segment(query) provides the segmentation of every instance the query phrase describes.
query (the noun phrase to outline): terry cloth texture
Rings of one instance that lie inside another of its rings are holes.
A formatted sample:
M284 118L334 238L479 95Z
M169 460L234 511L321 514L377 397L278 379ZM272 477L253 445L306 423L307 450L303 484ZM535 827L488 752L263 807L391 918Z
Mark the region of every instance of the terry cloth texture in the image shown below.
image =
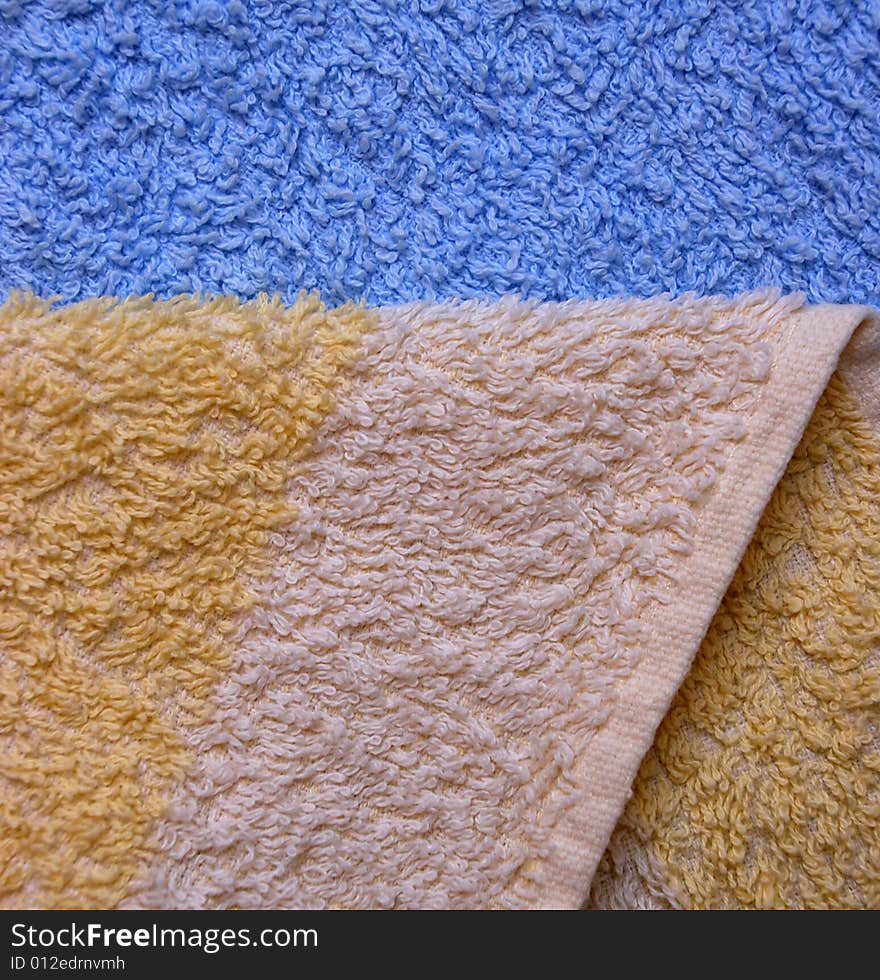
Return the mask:
M695 292L732 294L771 282L822 301L880 303L880 5L874 0L313 0L307 3L278 0L0 0L0 296L17 287L75 300L104 294L210 292L252 297L277 290L291 303L299 287L319 288L329 304L363 297L374 303L515 293L541 299Z
M762 290L737 297L542 303L509 299L327 309L315 296L279 302L92 300L65 308L17 295L0 310L0 781L0 901L10 907L579 907L584 901L642 759L646 760L591 895L602 906L877 904L878 855L876 538L878 324L866 307L803 306L803 297ZM699 648L697 662L651 750L654 734ZM794 453L821 395L808 440Z
M880 908L880 744L876 738L880 691L880 446L842 377L837 374L823 396L792 463L780 483L689 674L640 770L634 793L593 885L594 907L810 908Z

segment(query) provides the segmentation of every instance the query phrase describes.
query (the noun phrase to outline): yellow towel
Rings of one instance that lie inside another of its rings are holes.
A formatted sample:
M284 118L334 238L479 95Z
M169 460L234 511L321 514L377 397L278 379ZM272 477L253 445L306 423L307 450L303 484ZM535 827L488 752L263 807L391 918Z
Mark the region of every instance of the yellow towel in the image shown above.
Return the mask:
M738 296L537 303L512 299L327 309L312 295L287 308L276 301L103 299L62 307L19 295L0 308L0 900L5 907L325 907L424 908L877 906L878 902L878 444L878 322L865 307L803 306L803 298L765 290Z

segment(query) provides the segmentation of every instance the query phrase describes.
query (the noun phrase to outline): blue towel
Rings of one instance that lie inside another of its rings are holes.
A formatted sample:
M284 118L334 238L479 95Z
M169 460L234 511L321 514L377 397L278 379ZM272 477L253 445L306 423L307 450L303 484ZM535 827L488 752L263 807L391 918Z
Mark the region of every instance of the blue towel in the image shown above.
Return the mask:
M687 291L731 293L765 283L805 291L811 300L880 303L880 5L874 0L757 0L753 2L545 0L249 0L123 0L0 0L0 296L22 286L70 300L103 293L277 292L290 301L301 287L318 287L330 303L362 297L373 303L514 292L543 299Z

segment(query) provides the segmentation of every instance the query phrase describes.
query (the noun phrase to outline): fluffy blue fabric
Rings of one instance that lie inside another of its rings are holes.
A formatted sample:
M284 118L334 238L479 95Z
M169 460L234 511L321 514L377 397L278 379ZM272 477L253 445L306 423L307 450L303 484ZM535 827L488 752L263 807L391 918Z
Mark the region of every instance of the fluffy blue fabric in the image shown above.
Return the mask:
M19 286L71 299L100 293L207 291L251 295L267 289L291 298L300 287L319 287L330 302L361 296L378 303L412 298L516 292L542 298L667 291L731 292L767 282L804 290L815 300L880 302L880 3L855 0L640 0L307 0L195 1L0 0L0 291Z

